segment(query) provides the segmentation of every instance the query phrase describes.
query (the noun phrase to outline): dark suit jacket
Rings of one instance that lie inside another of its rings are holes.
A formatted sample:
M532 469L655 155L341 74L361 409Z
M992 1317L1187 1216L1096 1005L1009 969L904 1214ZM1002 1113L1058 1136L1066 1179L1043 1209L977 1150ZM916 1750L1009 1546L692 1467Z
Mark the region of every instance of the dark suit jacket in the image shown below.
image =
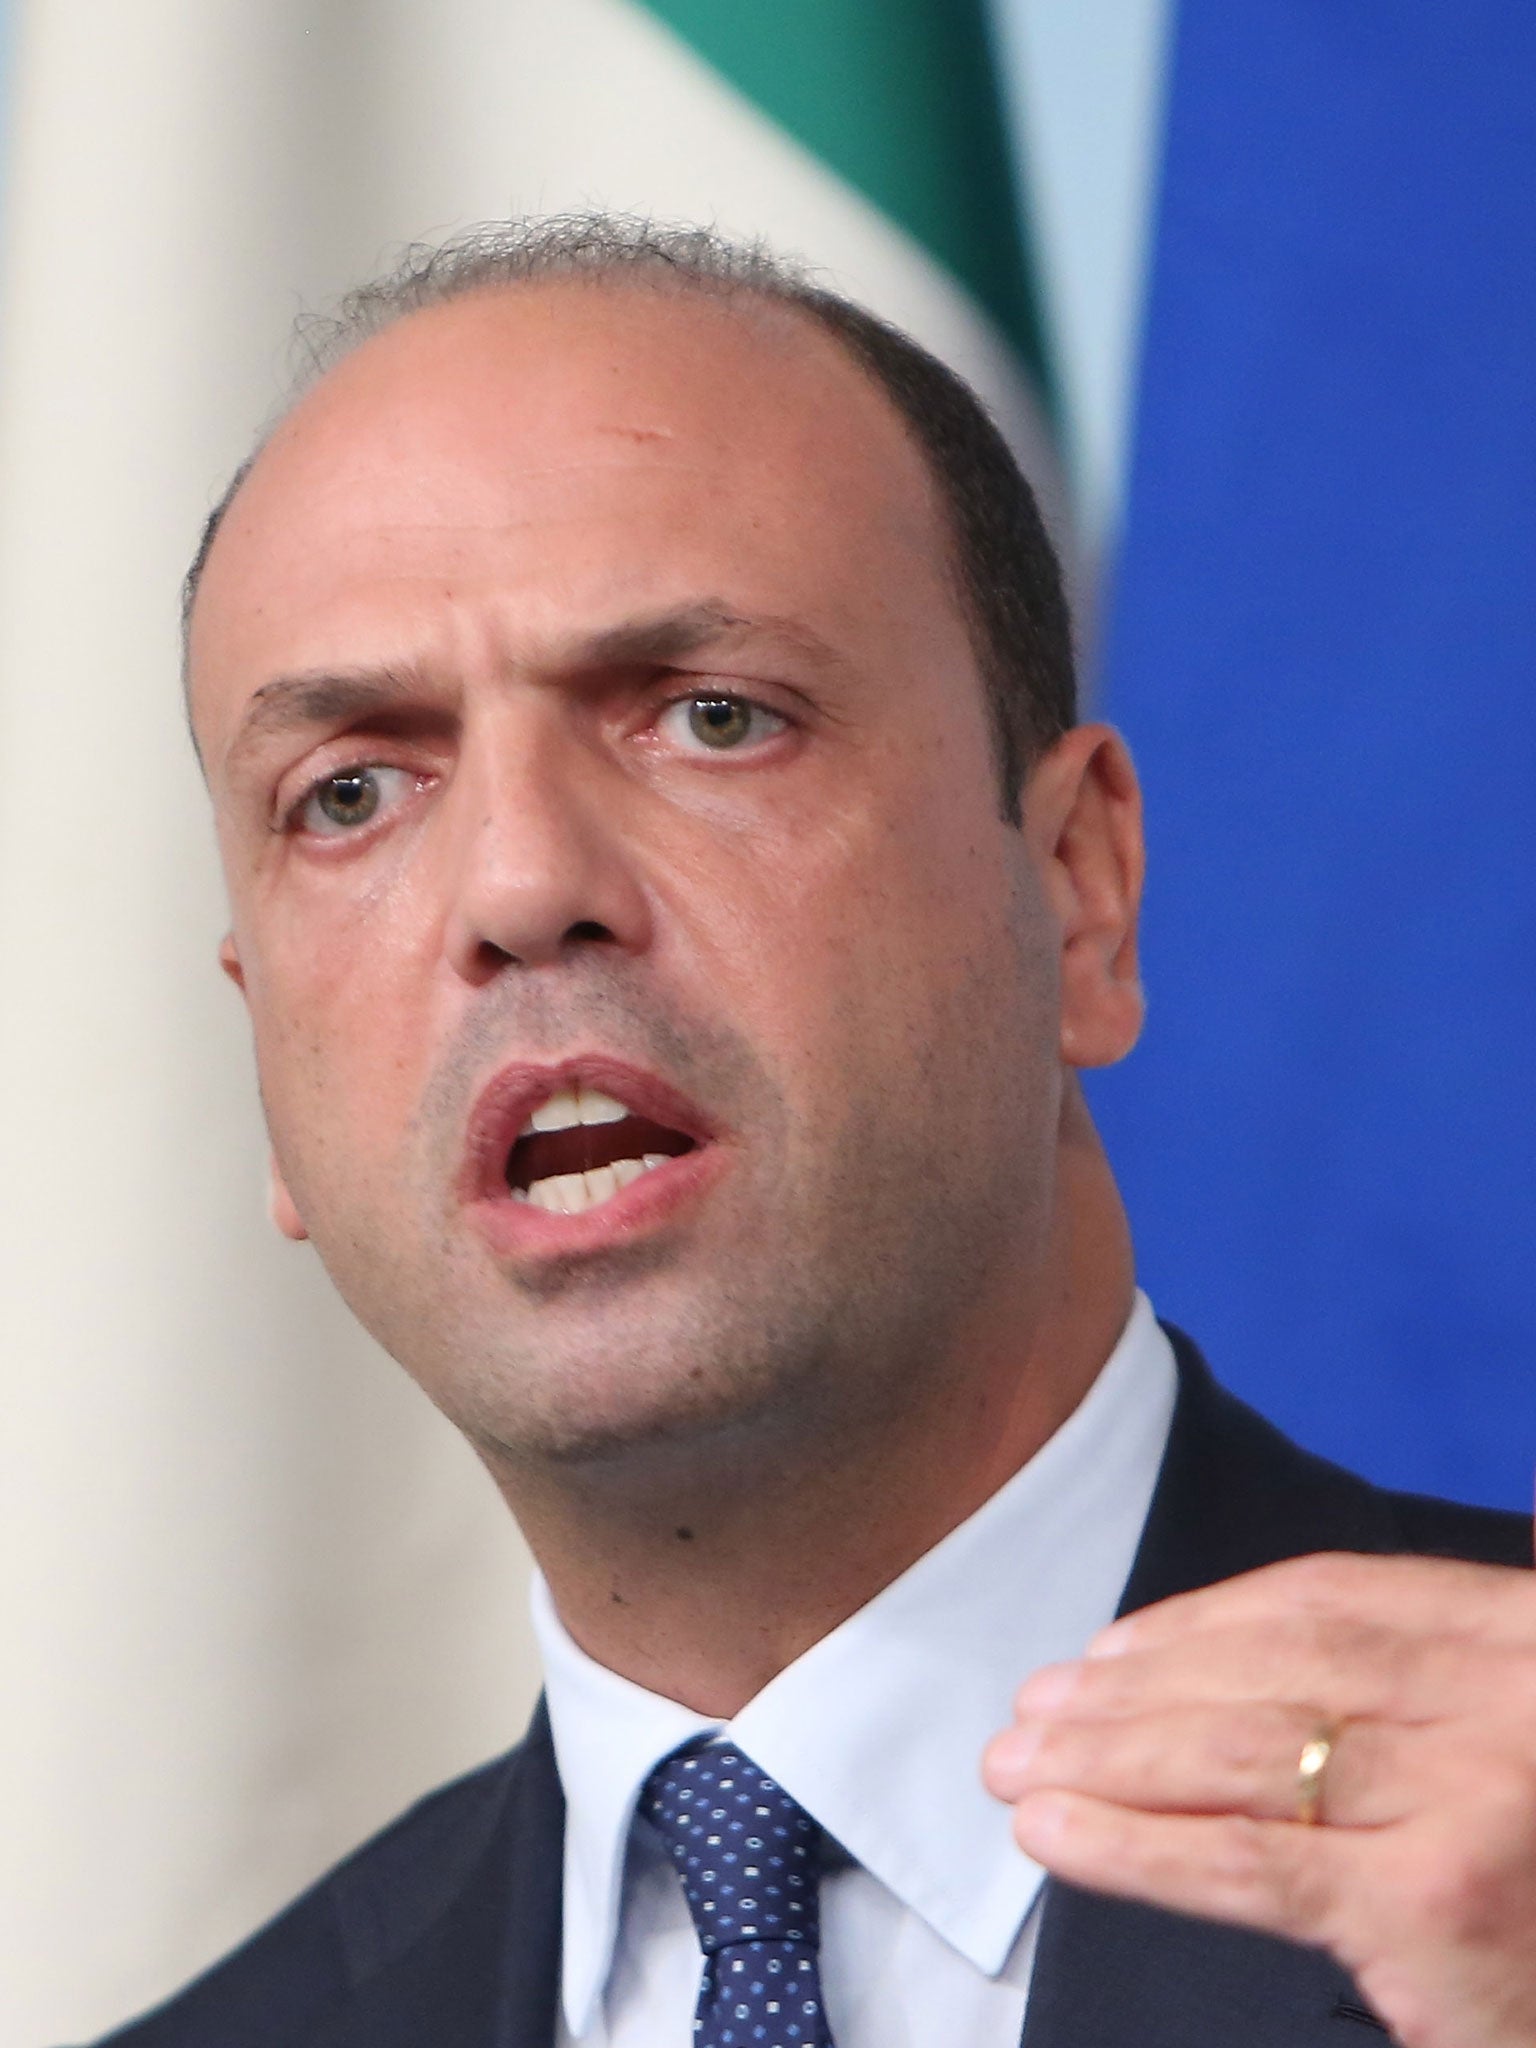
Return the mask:
M167 2005L111 2037L110 2048L552 2048L558 1977L564 1803L542 1706L518 1749L429 1797L344 1862L265 1929ZM1052 1882L1047 1889L1023 2048L1362 2048L1384 2037L1347 1978L1320 1951L1089 1894ZM1284 1558L1317 1550L1440 1554L1509 1564L1530 1562L1530 1527L1525 1518L1382 1491L1302 1451L1215 1383L1189 1340L1171 1331L1182 1377L1172 1433L1123 1611Z

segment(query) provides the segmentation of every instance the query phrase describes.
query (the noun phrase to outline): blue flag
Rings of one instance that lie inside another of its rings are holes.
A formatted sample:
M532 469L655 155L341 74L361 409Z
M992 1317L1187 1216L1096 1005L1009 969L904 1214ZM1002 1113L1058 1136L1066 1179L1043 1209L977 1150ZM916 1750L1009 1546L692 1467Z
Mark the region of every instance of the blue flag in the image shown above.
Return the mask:
M1224 1378L1310 1445L1395 1483L1528 1507L1536 1455L1536 11L1521 0L1184 0L1177 38L1127 522L1107 640L1101 702L1129 737L1147 783L1152 861L1144 934L1150 1020L1141 1050L1091 1092L1131 1203L1145 1280L1161 1312L1191 1328Z

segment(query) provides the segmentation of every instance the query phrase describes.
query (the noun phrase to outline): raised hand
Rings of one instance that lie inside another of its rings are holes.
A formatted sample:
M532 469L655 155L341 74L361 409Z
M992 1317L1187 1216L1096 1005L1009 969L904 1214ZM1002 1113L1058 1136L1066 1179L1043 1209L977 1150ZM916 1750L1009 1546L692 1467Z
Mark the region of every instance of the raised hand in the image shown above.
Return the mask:
M1324 1555L1282 1563L1127 1616L1097 1638L1082 1661L1038 1671L1017 1694L1014 1726L990 1744L983 1769L990 1791L1014 1806L1014 1833L1026 1853L1073 1883L1327 1947L1405 2048L1532 2048L1536 2041L1536 1579L1517 1569L1419 1559Z

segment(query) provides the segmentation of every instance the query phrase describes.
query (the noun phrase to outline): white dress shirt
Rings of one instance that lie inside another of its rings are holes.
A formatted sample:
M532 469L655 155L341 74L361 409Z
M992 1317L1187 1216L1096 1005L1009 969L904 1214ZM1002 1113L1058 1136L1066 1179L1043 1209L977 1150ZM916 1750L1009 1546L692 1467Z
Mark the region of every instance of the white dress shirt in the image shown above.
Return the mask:
M1125 1332L1084 1401L1047 1444L984 1505L866 1605L776 1676L722 1731L825 1827L837 1846L822 1882L822 1980L827 2017L837 2048L926 2048L958 2040L973 2048L1018 2048L1027 1997L1043 1872L1013 1845L1008 1812L982 1789L978 1762L988 1738L1009 1721L1013 1691L1039 1665L1073 1657L1113 1618L1135 1554L1167 1438L1177 1379L1171 1348L1140 1293ZM562 1628L543 1580L535 1578L533 1604L556 1755L567 1800L560 2048L687 2048L701 1979L702 1957L679 1880L649 1825L634 1815L639 1791L654 1765L677 1746L723 1726L630 1682L587 1657Z

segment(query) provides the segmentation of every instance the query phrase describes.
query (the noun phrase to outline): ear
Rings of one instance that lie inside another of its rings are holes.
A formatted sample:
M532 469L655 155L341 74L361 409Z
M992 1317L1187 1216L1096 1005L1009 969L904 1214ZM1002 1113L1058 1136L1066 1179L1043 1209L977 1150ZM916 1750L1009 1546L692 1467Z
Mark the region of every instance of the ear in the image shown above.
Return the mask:
M268 1208L271 1221L280 1233L294 1242L306 1241L309 1234L303 1223L274 1154L269 1154Z
M271 1221L283 1235L296 1242L305 1241L308 1235L274 1154L268 1153L268 1210ZM241 992L245 994L245 977L233 934L226 934L220 942L218 953L220 967Z
M1034 764L1023 793L1023 830L1061 934L1061 1058L1073 1068L1112 1065L1130 1051L1141 1031L1145 1005L1139 977L1137 925L1144 868L1141 799L1134 767L1122 738L1107 724L1086 724L1073 728Z

